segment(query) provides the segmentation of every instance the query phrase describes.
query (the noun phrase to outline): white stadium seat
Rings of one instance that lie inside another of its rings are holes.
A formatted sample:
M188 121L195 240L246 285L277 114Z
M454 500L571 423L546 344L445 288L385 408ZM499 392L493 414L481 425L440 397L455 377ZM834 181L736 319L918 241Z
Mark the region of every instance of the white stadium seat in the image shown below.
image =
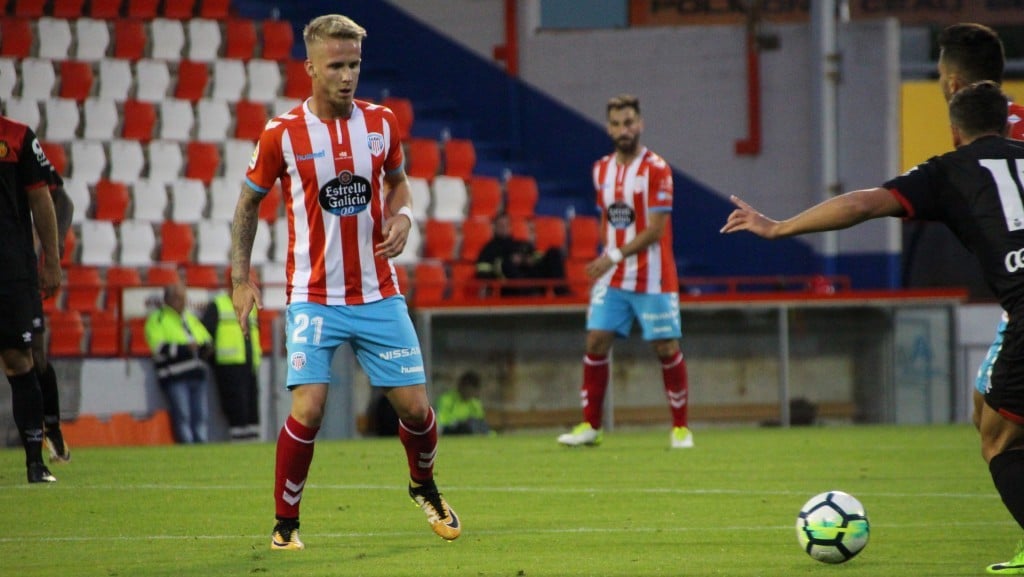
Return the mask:
M87 98L83 104L84 131L82 135L84 139L108 141L114 138L120 123L120 116L116 101L109 98Z

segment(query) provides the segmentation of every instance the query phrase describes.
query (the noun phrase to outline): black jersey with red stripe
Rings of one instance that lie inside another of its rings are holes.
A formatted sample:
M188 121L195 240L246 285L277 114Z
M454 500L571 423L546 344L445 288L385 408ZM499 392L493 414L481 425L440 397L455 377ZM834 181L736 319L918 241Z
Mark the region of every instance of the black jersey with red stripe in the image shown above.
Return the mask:
M0 115L0 235L3 239L0 243L0 281L35 280L37 261L33 243L32 220L27 191L40 186L49 186L51 179L51 166L36 136L28 126Z
M882 185L894 192L906 209L908 218L943 222L979 261L984 278L1004 309L1013 317L1024 314L1024 264L1024 142L997 136L985 136L944 155L934 157Z

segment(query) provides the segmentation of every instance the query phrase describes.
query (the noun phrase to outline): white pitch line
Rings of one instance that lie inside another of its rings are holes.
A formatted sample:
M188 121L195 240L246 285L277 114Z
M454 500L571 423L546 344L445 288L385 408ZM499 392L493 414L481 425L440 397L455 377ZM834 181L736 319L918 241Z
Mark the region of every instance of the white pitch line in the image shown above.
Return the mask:
M641 494L694 495L787 496L806 496L808 491L751 491L747 489L703 489L612 487L599 488L591 487L524 487L520 486L498 487L446 486L445 492L521 493L550 494ZM110 485L75 485L66 483L39 487L20 485L0 487L0 494L9 491L34 490L75 490L123 491L140 490L173 491L267 491L271 488L266 485L192 485L170 484ZM855 491L858 497L913 499L929 498L942 499L998 499L995 490L983 493L959 493L945 492L923 493L873 492ZM403 485L323 484L308 484L307 488L317 490L352 491L404 491Z
M530 534L560 535L565 534L617 534L656 533L763 532L794 531L794 525L778 525L773 526L659 527L573 527L542 529L531 529ZM52 542L106 542L111 541L126 542L204 540L238 540L247 541L265 539L266 535L231 535L184 535L78 536L55 537L51 536L28 536L20 538L0 537L0 544ZM431 534L427 531L355 532L334 532L322 533L305 531L303 535L306 540L323 539L398 538ZM1016 526L1011 522L944 522L944 527L957 528L994 528ZM871 524L872 529L900 530L932 528L935 524L923 523L897 524ZM472 536L494 536L523 535L520 529L467 530L466 534Z

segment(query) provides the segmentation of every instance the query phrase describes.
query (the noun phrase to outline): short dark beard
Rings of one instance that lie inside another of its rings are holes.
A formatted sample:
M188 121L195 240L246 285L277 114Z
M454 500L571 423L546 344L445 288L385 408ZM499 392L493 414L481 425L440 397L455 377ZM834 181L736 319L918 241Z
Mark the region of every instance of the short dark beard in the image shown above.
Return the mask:
M628 145L621 140L615 140L615 147L617 152L627 155L635 154L639 147L639 139L630 139Z

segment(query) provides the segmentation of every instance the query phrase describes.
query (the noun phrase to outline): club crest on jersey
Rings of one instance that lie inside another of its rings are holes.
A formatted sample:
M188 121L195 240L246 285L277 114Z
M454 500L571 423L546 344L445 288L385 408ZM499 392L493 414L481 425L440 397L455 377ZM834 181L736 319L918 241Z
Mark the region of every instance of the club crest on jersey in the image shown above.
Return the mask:
M380 156L384 150L384 138L382 134L378 133L370 133L367 137L367 142L369 149L374 156Z
M625 229L632 225L636 219L636 215L634 209L630 206L621 202L617 202L608 206L607 211L607 218L612 227L616 229Z
M322 187L319 193L319 203L324 210L339 216L350 216L364 211L370 202L371 190L371 185L368 180L347 170L344 170Z
M9 144L5 141L0 140L0 159L6 158L10 151Z

